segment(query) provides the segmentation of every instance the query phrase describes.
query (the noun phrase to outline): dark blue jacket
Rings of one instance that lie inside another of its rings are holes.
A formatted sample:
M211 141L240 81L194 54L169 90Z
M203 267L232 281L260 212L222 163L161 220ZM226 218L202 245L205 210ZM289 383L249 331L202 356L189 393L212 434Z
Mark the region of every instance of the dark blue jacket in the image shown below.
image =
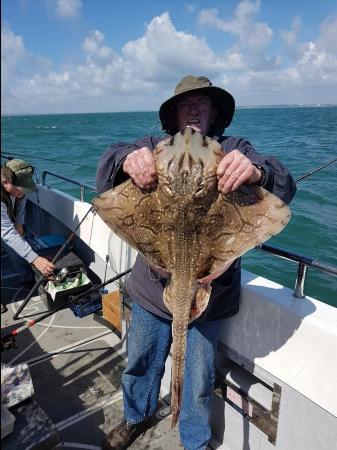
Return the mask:
M258 154L248 141L238 137L223 137L218 140L226 152L237 149L244 154L255 164L262 167L267 172L263 187L282 199L288 205L296 193L296 185L288 170L275 158ZM163 290L167 281L151 269L144 258L138 254L135 264L126 284L127 292L134 301L146 309L162 317L171 319L171 315L163 303ZM239 305L241 274L241 261L239 257L228 270L211 283L212 291L207 308L197 321L204 321L218 319L231 316L237 313L239 309ZM146 146L153 150L155 146L162 138L147 136L133 144L122 142L115 143L104 153L99 162L96 177L97 192L101 193L116 186L129 178L123 171L122 166L127 155L135 150Z

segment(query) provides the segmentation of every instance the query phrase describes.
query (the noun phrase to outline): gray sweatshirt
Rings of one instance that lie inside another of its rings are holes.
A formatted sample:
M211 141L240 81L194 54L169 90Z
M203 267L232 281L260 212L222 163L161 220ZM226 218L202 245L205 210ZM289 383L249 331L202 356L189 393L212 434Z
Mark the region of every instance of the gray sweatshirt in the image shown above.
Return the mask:
M25 241L17 231L14 224L10 220L5 203L1 202L1 237L6 244L10 247L21 257L31 264L38 255L33 250L26 240ZM21 200L15 223L18 224L24 224L26 197Z

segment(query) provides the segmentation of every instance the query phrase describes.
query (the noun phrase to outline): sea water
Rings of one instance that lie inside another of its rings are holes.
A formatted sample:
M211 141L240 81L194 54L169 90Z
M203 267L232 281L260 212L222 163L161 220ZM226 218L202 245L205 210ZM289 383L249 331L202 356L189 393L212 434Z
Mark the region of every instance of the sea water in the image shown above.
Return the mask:
M163 136L157 112L132 112L128 113L107 113L19 116L2 116L1 153L30 161L39 171L48 170L95 186L95 172L99 158L111 144L119 141L132 142L147 134ZM295 180L316 168L337 157L337 107L265 107L237 109L232 124L226 131L227 135L241 136L249 140L256 150L264 154L276 157L288 166ZM319 172L299 182L297 193L291 204L292 218L286 228L278 235L269 240L268 244L300 254L313 259L337 265L337 164L333 164ZM243 257L243 268L291 288L294 287L297 265L257 250L252 250ZM309 268L304 292L309 295L337 307L337 278ZM79 188L48 175L47 182L53 186L75 196L79 196ZM88 193L87 201L94 196Z

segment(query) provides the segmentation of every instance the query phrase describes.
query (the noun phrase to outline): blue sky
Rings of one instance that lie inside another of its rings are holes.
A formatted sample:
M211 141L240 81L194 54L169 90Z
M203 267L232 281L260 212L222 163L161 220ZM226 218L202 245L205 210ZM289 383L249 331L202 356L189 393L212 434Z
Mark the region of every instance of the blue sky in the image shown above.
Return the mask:
M337 2L333 0L251 0L195 1L172 0L168 1L118 0L2 0L2 114L123 111L138 110L157 110L160 104L171 95L176 83L186 74L206 75L217 85L229 90L234 96L238 105L245 106L279 104L310 104L337 103Z

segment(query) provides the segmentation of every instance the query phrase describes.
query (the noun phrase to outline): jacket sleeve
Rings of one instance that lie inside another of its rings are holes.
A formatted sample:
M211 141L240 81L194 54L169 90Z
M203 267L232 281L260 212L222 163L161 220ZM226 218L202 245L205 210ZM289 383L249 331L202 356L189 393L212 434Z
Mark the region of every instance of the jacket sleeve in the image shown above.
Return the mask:
M105 152L100 159L98 165L96 173L96 188L98 193L102 193L110 189L114 186L121 183L127 179L127 175L125 174L125 179L123 179L123 175L122 166L125 159L128 154L135 150L136 150L136 145L122 142L118 142L110 146ZM116 176L117 172L122 172L118 174L120 180L116 180Z
M96 188L98 193L104 192L118 185L127 180L129 176L123 172L122 166L125 159L128 154L142 147L148 147L153 150L157 142L159 142L160 138L148 137L144 137L133 144L122 142L118 142L110 146L108 150L103 154L99 161L96 173Z
M38 255L34 252L30 245L20 235L15 228L8 215L6 205L1 201L1 237L7 245L13 249L18 255L25 259L28 263L32 263Z
M252 161L252 163L263 168L265 172L266 176L263 187L283 200L287 204L289 204L293 198L296 192L296 185L288 169L276 158L272 156L266 156L258 153L248 141L237 137L228 137L221 143L223 148L226 152L236 149L240 151Z

